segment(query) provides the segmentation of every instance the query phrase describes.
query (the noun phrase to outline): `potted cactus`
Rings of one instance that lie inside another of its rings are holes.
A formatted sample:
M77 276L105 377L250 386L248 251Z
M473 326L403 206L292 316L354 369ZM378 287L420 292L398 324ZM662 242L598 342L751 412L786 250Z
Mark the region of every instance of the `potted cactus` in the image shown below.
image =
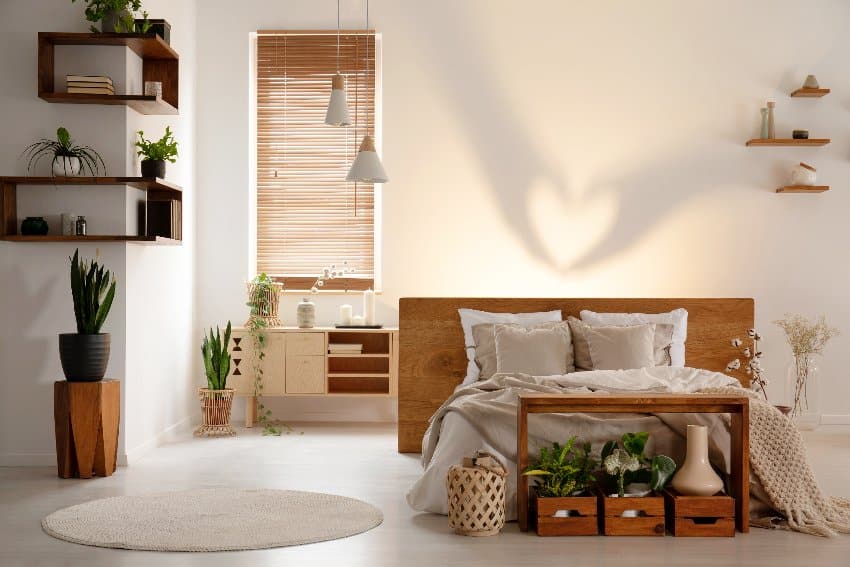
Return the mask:
M75 250L71 263L70 281L77 329L77 333L63 333L59 335L60 359L67 381L95 382L103 379L108 364L110 348L110 334L100 332L109 312L116 293L116 283L109 271L100 266L96 260L89 262L79 260L79 250Z
M207 384L207 388L199 388L199 394L203 417L203 422L195 434L202 436L218 436L234 434L230 421L232 405L235 390L226 386L227 378L230 372L231 356L228 349L231 333L231 324L229 320L223 338L218 327L214 331L210 328L208 336L204 337L201 350Z

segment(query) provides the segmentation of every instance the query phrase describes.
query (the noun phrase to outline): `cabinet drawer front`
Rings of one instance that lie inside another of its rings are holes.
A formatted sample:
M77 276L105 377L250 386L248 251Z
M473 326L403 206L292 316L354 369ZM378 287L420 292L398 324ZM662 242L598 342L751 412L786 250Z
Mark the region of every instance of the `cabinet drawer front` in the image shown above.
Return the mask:
M325 342L324 333L316 332L309 332L301 333L296 332L292 333L286 333L286 352L287 356L296 355L325 355Z
M321 355L314 355L310 356L286 356L286 394L320 394L325 392L325 357Z

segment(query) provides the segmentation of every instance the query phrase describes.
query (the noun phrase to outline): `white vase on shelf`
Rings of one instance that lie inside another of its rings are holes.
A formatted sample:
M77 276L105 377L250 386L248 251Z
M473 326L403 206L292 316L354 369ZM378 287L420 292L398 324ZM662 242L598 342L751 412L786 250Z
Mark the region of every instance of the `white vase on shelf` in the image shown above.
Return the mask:
M711 466L708 456L708 444L707 427L700 425L687 425L687 452L684 464L676 473L671 482L672 487L680 494L694 496L710 496L715 494L723 488L723 482Z
M811 186L815 185L817 180L816 169L812 166L801 161L799 165L795 166L791 171L790 181L792 185Z

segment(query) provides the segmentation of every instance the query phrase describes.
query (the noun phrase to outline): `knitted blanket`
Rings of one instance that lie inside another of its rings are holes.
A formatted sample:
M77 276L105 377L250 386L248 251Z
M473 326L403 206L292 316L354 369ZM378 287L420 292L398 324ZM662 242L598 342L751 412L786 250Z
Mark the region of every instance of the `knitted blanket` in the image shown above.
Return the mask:
M850 499L825 496L819 486L808 462L802 436L792 421L753 392L732 387L710 389L710 393L747 394L750 398L750 458L751 470L760 482L771 507L784 516L783 523L793 530L820 536L834 536L838 533L850 533ZM775 527L775 518L751 519L751 524L761 527Z

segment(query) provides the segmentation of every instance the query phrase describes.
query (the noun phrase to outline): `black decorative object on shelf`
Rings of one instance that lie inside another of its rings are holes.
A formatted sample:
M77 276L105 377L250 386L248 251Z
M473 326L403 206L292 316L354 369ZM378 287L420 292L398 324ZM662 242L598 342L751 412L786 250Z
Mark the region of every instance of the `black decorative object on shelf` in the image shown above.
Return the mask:
M33 236L35 235L40 236L47 235L49 230L48 224L43 217L26 217L21 224L21 234L27 236Z
M87 222L84 216L78 216L75 222L75 234L78 236L87 236Z
M141 175L145 177L165 178L166 164L165 160L141 160Z
M152 33L162 38L165 43L170 45L170 36L171 26L165 19L135 19L135 31L138 33ZM145 26L148 29L145 31Z
M792 138L795 139L808 139L809 137L809 130L798 129L792 131Z

